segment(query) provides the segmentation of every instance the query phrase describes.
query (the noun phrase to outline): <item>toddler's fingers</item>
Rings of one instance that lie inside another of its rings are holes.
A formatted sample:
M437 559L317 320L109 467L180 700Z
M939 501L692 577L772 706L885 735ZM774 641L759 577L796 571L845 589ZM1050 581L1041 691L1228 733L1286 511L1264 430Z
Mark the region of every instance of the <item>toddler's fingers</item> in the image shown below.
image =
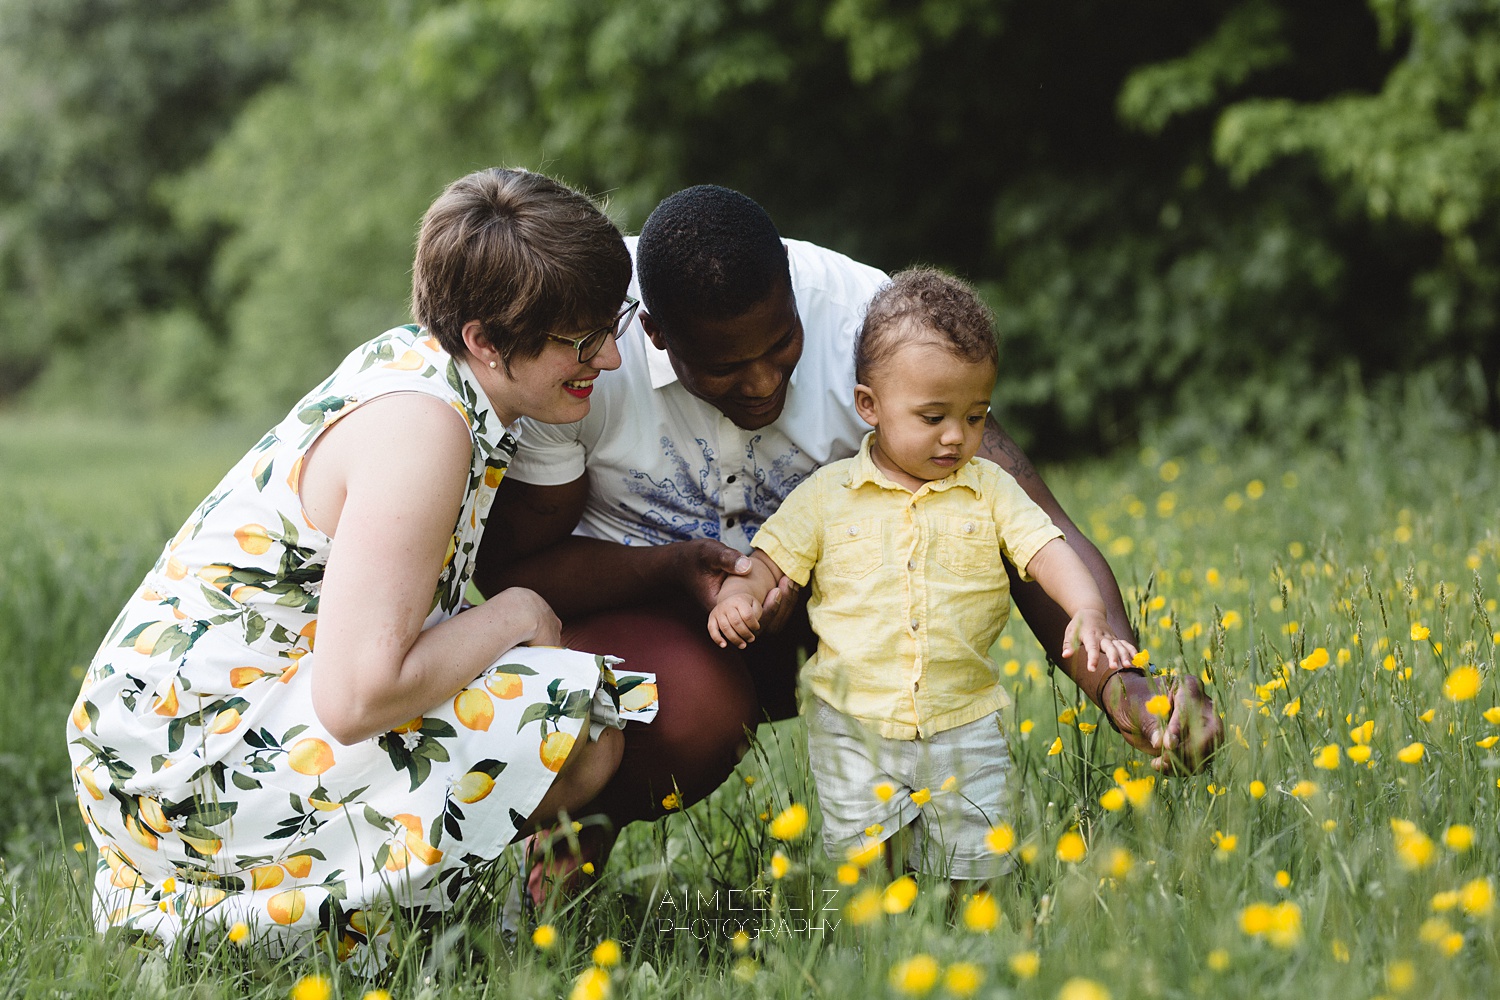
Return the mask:
M727 643L722 635L717 618L717 612L711 614L708 623L708 631L712 639L722 648L727 647Z

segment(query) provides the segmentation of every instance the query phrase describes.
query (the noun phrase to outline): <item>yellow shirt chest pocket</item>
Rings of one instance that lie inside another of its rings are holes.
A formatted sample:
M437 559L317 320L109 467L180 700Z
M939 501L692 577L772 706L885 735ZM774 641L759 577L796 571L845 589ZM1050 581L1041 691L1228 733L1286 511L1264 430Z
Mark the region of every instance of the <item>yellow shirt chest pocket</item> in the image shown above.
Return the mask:
M995 524L991 521L972 517L938 516L933 519L932 527L936 543L936 557L940 566L957 575L967 577L1003 571Z
M878 517L857 520L831 524L825 536L823 550L815 571L827 577L851 579L864 577L883 565L883 534L881 521Z

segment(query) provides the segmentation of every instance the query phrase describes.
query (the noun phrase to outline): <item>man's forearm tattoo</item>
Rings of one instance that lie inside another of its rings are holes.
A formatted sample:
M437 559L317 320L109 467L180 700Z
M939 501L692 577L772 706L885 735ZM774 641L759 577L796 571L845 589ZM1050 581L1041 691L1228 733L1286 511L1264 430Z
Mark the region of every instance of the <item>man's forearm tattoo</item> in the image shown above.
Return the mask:
M1011 438L1002 432L997 424L991 419L986 422L983 438L984 449L992 454L1003 454L1006 460L998 463L1017 480L1036 477L1035 468Z

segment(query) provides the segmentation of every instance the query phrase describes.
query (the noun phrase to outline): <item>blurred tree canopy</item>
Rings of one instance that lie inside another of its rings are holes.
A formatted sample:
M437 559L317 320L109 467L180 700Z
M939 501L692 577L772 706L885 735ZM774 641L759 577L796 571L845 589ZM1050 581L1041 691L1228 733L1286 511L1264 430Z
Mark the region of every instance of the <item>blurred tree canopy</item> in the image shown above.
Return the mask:
M617 222L634 231L660 197L692 182L726 183L760 200L786 235L820 242L887 269L922 260L950 268L981 285L1000 317L1004 366L999 393L1005 420L1039 452L1112 445L1186 415L1217 431L1315 436L1349 404L1421 374L1467 420L1500 425L1500 0L1056 0L365 0L0 0L0 328L0 393L27 383L35 400L111 389L115 399L276 413L358 342L404 319L412 238L422 210L448 179L496 163L542 169L607 198Z

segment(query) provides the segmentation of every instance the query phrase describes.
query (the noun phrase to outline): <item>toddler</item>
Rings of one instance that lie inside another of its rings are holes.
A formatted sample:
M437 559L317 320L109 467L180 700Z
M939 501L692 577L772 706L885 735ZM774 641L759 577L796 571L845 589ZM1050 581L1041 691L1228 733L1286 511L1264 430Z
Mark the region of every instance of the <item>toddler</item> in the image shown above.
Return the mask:
M807 611L820 644L800 674L812 770L824 817L824 844L834 858L911 828L908 866L959 880L989 877L994 867L983 838L999 818L1010 761L999 714L1009 701L988 652L1009 617L1009 582L1002 556L1039 584L1070 615L1062 654L1083 647L1091 670L1102 656L1112 665L1126 666L1136 649L1109 629L1101 596L1092 576L1049 518L998 465L977 456L999 368L993 318L969 286L938 271L920 268L899 272L871 301L855 349L855 404L872 429L855 457L825 466L796 488L755 536L751 573L726 580L707 624L720 646L753 642L765 598L782 575L811 589Z

